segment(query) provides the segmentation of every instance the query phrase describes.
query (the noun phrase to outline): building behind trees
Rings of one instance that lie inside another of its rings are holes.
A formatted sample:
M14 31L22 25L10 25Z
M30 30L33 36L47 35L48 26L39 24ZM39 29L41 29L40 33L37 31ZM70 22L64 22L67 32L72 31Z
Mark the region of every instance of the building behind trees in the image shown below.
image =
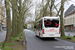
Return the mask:
M6 27L6 23L5 12L5 7L1 5L3 4L0 3L0 31L4 28L2 27Z

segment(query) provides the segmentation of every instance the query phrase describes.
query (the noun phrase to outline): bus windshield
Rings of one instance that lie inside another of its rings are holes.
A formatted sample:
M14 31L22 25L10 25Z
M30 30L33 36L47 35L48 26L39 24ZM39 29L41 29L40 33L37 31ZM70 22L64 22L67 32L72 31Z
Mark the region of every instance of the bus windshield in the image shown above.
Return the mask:
M46 28L49 27L56 27L56 29L59 25L59 20L57 19L48 19L44 18L44 25Z

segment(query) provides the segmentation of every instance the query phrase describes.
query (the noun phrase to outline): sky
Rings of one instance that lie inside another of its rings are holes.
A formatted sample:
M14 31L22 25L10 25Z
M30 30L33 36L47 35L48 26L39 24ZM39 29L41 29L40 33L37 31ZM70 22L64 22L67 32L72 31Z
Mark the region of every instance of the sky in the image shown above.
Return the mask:
M72 1L67 1L64 6L65 10L66 11L70 6L72 3L75 7L75 0L70 0Z

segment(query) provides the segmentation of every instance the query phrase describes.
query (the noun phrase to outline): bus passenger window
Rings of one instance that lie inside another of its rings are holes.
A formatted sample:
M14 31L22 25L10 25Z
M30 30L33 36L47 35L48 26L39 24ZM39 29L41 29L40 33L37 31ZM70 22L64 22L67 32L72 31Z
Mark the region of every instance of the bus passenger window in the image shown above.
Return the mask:
M45 27L56 27L56 29L59 25L59 20L53 19L52 20L48 19L43 21L45 22L44 23Z

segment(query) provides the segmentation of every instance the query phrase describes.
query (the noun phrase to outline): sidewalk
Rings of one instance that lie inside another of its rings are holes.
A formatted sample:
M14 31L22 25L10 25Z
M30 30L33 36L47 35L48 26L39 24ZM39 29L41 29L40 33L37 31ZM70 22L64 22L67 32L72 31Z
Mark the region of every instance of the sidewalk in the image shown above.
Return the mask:
M65 34L67 37L70 33L70 36L74 36L75 34L75 32L65 32Z
M0 31L0 43L4 41L6 36L6 31Z

